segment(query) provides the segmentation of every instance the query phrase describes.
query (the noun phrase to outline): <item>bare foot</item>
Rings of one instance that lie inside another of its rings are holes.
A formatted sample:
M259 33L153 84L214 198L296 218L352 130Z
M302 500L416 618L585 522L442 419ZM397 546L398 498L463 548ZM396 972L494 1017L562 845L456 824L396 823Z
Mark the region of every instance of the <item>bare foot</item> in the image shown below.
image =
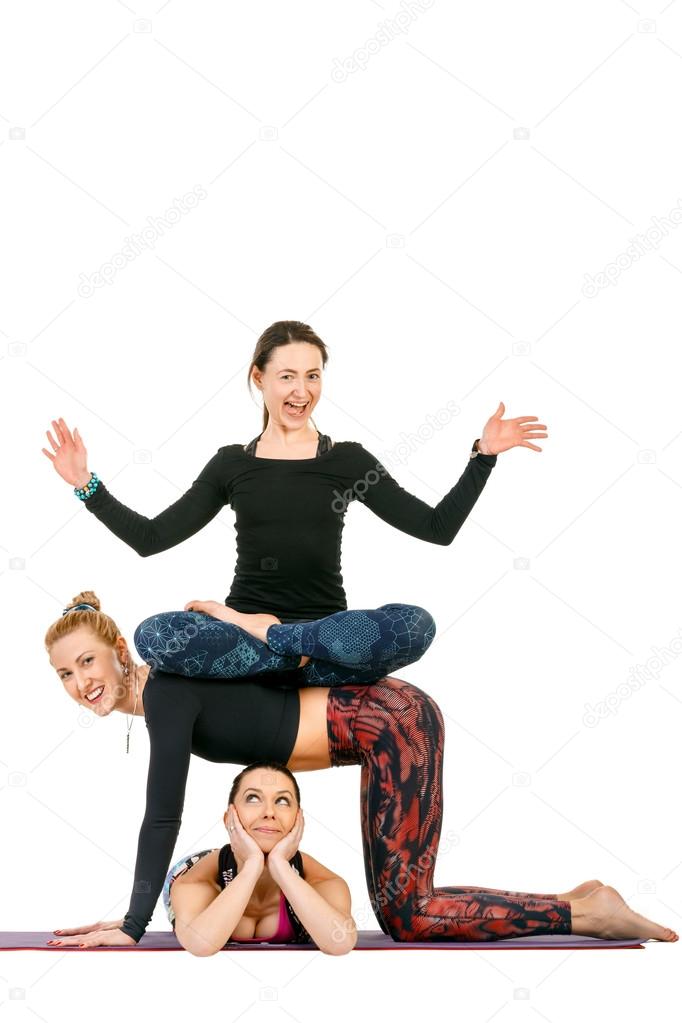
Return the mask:
M632 910L625 902L621 895L611 886L602 886L590 895L571 902L572 924L572 933L608 939L631 938L652 939L669 942L677 941L680 937L672 929L659 925Z
M592 880L581 883L571 890L564 893L557 894L557 899L561 901L571 901L586 897L597 889L603 886L603 882L596 880Z
M271 624L281 624L280 619L273 615L265 613L258 613L254 614L242 613L228 606L215 601L201 601L193 600L186 604L184 610L202 613L226 622L234 624L267 645L267 630ZM300 667L310 660L310 656L302 656L298 666Z

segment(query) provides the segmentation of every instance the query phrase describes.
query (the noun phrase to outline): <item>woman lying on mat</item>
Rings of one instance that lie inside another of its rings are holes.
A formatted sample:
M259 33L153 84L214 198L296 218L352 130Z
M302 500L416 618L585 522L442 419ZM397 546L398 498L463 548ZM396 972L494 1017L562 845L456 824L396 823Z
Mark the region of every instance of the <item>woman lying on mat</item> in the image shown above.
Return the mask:
M325 954L340 955L349 952L357 942L357 931L350 913L351 895L345 881L298 848L304 828L298 783L291 772L282 765L264 761L247 766L233 781L224 818L231 841L220 849L206 850L184 858L170 869L163 888L164 905L179 942L196 956L212 955L230 941L306 944L313 941Z
M114 711L145 717L150 744L146 810L140 831L131 900L126 918L54 933L69 935L61 944L133 945L143 936L162 890L181 822L187 777L192 753L215 763L248 764L266 759L299 771L360 763L360 811L366 877L372 908L383 931L397 941L478 941L557 932L608 938L650 938L674 942L677 934L634 913L614 889L592 880L560 894L529 893L468 886L433 887L442 815L443 717L435 700L416 686L391 676L374 683L295 689L283 684L292 671L253 679L189 678L136 665L115 620L101 611L94 592L77 596L73 610L51 625L44 640L51 662L70 698L102 718Z

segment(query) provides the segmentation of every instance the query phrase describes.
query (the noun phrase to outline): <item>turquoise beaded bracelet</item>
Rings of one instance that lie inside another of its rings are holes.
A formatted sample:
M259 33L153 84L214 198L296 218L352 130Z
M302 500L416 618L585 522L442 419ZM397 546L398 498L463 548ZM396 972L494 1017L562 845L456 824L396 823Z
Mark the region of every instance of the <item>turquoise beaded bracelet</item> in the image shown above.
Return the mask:
M74 492L80 500L85 501L95 493L100 482L100 480L96 473L93 472L87 484L81 488L74 488Z

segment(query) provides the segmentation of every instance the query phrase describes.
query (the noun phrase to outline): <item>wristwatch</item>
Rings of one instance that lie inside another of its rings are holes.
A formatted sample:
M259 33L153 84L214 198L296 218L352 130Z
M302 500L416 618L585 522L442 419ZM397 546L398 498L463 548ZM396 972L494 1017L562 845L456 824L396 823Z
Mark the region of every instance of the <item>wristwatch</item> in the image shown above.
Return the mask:
M481 439L479 438L474 441L474 442L469 456L470 460L476 458L480 452L477 447L478 441Z

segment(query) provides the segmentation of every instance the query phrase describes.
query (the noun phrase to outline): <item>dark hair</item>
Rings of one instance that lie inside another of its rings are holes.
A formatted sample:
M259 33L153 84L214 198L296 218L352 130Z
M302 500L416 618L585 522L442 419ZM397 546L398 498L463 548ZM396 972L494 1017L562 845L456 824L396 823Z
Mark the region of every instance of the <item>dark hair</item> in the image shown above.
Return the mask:
M273 351L278 347L297 342L303 342L315 345L320 351L322 358L322 366L325 367L329 357L326 345L308 325L300 321L285 321L276 322L266 329L257 341L247 377L248 385L251 391L251 376L254 365L260 372L264 371L271 358ZM262 431L266 429L269 418L267 407L264 403ZM311 416L311 423L317 428Z
M262 768L280 772L288 776L293 786L296 799L299 806L301 802L299 786L292 772L284 765L275 761L263 760L254 762L246 766L234 779L230 791L228 799L228 805L234 802L242 781L247 774L256 769Z

